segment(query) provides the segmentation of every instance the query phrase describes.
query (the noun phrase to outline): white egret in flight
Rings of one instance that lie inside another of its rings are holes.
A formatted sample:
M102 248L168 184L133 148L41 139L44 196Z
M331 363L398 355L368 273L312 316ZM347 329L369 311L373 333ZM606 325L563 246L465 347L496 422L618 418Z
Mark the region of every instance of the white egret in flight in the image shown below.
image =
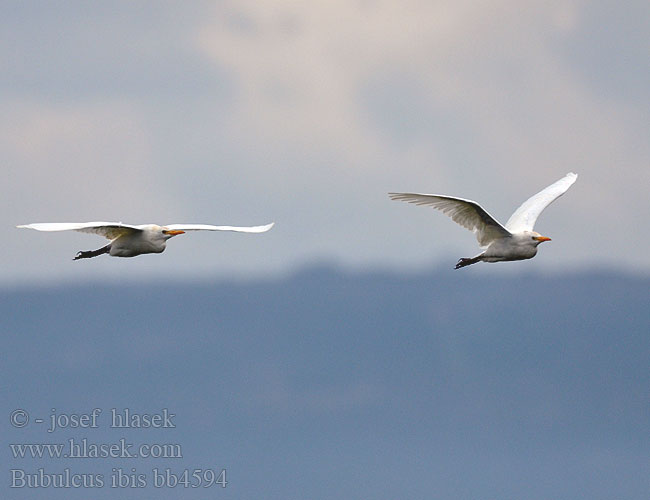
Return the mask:
M167 240L177 235L183 234L188 231L206 230L211 231L232 231L250 233L260 233L268 231L275 223L262 226L244 227L207 225L199 224L174 224L163 226L153 224L141 225L132 225L110 222L88 222L86 223L38 223L16 226L20 228L26 228L41 231L63 231L70 230L101 235L110 240L109 244L97 250L91 251L80 251L73 260L89 258L107 253L112 256L121 257L132 257L143 254L152 253L160 253L165 250Z
M577 178L576 173L570 173L533 196L523 203L503 226L474 201L449 196L412 193L388 193L391 199L409 202L418 205L427 205L437 209L452 218L453 221L475 233L479 244L485 251L473 258L461 258L456 265L455 270L481 261L488 262L511 261L529 259L535 256L539 243L552 240L533 231L534 224L541 213L548 205L567 191Z

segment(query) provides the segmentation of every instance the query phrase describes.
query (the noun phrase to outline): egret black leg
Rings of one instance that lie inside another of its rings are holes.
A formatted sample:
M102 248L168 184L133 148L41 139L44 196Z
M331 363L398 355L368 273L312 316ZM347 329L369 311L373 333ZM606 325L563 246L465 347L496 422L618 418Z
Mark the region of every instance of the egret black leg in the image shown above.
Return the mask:
M81 251L77 253L73 260L77 260L82 259L95 257L102 254L109 253L110 249L110 245L101 248L97 250L91 251Z
M455 269L459 269L476 263L480 261L481 261L481 256L476 256L478 257L470 258L463 258L459 259L458 263L456 264Z

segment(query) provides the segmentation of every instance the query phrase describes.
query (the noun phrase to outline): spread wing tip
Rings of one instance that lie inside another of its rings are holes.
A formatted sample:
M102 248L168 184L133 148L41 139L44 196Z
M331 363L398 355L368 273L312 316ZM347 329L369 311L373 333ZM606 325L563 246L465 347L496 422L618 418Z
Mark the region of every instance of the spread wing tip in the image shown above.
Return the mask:
M416 193L408 193L404 192L394 193L392 192L387 194L391 200L396 201L402 201L411 202L415 204L424 204L428 203L420 198L439 196L437 195L432 195Z
M265 232L271 229L275 224L275 222L271 222L271 223L265 225L259 226L255 226L250 229L253 229L257 231L255 232Z

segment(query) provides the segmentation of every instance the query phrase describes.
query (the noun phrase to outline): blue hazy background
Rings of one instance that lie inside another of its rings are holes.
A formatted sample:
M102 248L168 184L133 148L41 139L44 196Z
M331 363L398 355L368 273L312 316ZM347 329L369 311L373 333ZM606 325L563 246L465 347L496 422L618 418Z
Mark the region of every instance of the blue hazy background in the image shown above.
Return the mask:
M306 268L286 278L235 283L207 281L201 284L163 281L121 286L100 284L3 291L0 312L3 322L3 469L7 486L7 469L86 472L110 476L113 466L150 475L152 468L227 468L228 487L208 490L160 489L5 489L5 498L164 498L298 498L575 499L648 498L648 398L650 354L649 279L620 274L592 272L545 276L525 273L514 277L482 277L441 269L410 275L381 272L348 272L322 266ZM183 459L58 459L11 459L8 443L64 443L71 437L97 442L181 443ZM47 421L53 407L60 413L89 413L95 407L103 409L99 429L46 431L45 424L13 429L6 418L17 407ZM158 413L164 408L175 414L176 429L108 429L108 410L126 407L137 413Z

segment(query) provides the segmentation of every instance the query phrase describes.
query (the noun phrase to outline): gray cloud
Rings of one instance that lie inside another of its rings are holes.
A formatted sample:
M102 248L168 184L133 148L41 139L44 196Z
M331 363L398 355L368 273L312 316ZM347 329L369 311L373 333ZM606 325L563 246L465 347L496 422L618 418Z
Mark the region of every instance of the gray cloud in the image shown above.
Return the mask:
M272 2L174 3L121 2L100 6L80 2L57 6L17 6L2 22L9 42L2 47L0 143L6 163L0 205L9 236L0 256L10 267L3 280L55 278L84 279L122 272L159 273L171 268L190 275L278 272L314 259L334 260L347 265L418 267L443 257L470 254L476 250L473 236L432 211L391 203L384 194L395 189L444 192L478 200L495 215L505 220L522 200L572 169L581 175L571 192L543 215L539 224L554 240L526 269L555 268L597 263L647 270L649 265L637 249L650 243L638 228L645 225L650 152L646 135L648 88L643 62L650 35L641 28L649 10L645 3L635 2L624 10L607 3L559 0L545 3L504 1L478 6L473 2ZM131 262L98 260L82 268L66 262L77 250L102 244L86 235L42 235L10 229L17 223L98 218L133 222L278 223L272 232L259 238L201 235L175 240L165 254Z

